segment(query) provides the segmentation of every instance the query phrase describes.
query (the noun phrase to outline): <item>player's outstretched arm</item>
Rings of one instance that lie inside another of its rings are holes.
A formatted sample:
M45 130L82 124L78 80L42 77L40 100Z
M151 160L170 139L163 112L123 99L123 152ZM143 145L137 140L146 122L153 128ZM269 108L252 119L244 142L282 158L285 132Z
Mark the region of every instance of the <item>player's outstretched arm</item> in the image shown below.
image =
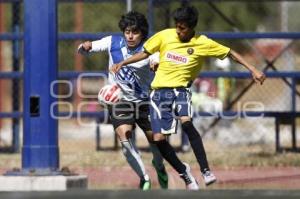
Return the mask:
M252 65L247 62L240 54L232 50L231 49L228 56L235 61L241 64L247 68L252 74L253 80L257 83L263 84L266 78L265 74L257 69Z
M122 62L115 64L111 67L110 71L114 73L118 72L121 68L122 67L126 65L140 61L149 57L150 55L149 53L145 52L141 52L137 53L127 59L122 61Z

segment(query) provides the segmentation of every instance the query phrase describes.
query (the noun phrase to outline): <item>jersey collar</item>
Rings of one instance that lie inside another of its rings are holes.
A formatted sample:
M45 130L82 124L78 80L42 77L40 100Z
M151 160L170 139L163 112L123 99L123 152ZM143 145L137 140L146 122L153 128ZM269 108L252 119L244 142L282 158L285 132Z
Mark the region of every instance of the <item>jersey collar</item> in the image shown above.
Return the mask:
M129 49L128 45L127 47L127 43L124 37L123 39L123 43L124 41L127 51L127 53L131 55L136 54L138 52L142 51L144 42L143 41L141 42L140 43L137 47L133 49Z

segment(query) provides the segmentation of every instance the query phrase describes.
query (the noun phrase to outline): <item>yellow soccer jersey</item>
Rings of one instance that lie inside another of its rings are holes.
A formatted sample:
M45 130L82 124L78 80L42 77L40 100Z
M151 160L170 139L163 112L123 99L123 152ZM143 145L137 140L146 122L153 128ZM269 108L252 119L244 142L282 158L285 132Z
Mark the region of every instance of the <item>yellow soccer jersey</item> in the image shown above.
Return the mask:
M176 29L167 29L157 33L147 40L144 46L144 50L152 54L158 51L160 52L160 57L159 66L151 86L153 89L162 88L167 87L165 88L187 87L189 83L195 79L198 75L202 67L205 57L216 57L222 59L226 57L230 50L229 48L222 45L210 39L203 35L199 36L195 36L188 42L184 43L180 41L176 32Z

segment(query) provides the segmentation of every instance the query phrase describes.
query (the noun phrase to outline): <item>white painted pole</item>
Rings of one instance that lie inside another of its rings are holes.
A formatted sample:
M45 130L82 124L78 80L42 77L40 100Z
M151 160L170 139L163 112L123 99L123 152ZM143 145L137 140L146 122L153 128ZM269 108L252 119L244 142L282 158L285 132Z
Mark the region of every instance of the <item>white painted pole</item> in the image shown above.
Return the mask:
M127 0L127 12L130 12L132 9L132 0Z
M289 6L288 2L283 1L282 3L281 1L281 31L287 32L288 30L288 24Z

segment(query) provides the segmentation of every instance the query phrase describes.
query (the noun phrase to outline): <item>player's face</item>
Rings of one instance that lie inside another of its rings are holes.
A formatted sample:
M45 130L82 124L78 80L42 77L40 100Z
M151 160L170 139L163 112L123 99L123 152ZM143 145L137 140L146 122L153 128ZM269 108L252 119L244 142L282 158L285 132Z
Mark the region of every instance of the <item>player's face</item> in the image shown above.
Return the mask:
M180 41L185 42L191 41L190 40L194 35L194 29L191 28L187 26L187 24L183 22L177 22L176 25L176 31L178 36L180 40Z
M143 36L141 31L139 30L133 29L129 27L125 29L124 34L125 38L127 42L127 46L130 48L134 48L138 46L142 40Z

